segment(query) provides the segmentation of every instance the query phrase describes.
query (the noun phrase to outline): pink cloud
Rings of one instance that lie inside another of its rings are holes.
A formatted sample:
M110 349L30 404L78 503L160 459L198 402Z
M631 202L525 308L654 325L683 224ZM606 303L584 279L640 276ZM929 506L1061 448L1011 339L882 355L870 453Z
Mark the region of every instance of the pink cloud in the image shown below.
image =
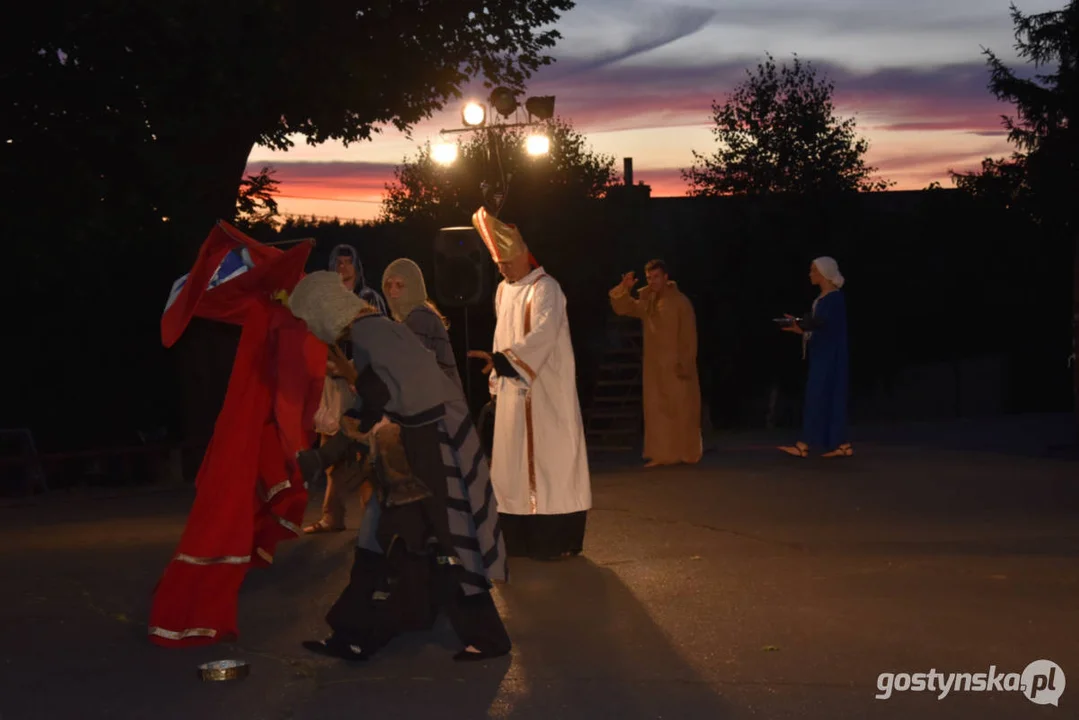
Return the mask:
M530 92L556 95L556 111L586 132L709 124L712 101L721 101L745 76L745 69L756 65L755 59L691 67L660 66L646 67L608 66L594 69L581 60L579 73L573 61L558 63L560 73L541 71ZM813 63L819 72L828 76L836 85L835 99L841 113L882 116L890 129L956 129L989 134L1000 130L1000 116L1011 108L995 100L986 88L987 74L984 65L973 63L923 69L895 68L857 74L841 66Z

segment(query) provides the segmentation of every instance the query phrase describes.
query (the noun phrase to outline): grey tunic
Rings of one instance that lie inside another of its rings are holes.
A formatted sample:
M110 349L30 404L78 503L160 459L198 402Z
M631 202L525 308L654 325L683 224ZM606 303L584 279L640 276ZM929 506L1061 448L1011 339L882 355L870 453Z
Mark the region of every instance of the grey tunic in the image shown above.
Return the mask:
M404 321L406 326L412 330L425 346L434 353L439 366L447 376L455 382L457 386L461 388L461 382L451 342L445 325L440 317L427 305L421 305L412 310Z
M372 315L354 321L350 329L353 351L353 362L361 376L369 367L385 386L389 396L383 410L399 424L423 424L434 421L442 416L442 408L445 403L464 399L460 384L450 379L433 359L418 337L411 329L384 316ZM358 395L355 408L363 414L363 397Z

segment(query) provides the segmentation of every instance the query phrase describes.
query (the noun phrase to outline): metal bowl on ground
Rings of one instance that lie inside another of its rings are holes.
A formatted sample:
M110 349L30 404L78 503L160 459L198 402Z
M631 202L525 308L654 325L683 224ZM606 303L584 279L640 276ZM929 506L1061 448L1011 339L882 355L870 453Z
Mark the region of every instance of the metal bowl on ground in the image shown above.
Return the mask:
M199 677L204 681L223 681L240 679L244 678L249 674L250 668L249 664L240 660L227 659L202 664L198 666Z

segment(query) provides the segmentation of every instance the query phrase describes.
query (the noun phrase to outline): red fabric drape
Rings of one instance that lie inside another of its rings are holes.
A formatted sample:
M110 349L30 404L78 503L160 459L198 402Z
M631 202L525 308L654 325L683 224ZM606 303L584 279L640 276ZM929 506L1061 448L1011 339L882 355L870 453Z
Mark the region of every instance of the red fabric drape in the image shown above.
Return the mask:
M162 341L168 347L177 341L193 316L240 324L242 331L224 402L196 480L196 496L178 547L155 589L148 632L152 643L172 647L208 644L236 638L238 592L249 567L270 564L278 542L297 536L307 502L307 492L293 458L314 441L313 417L321 396L327 350L272 294L282 290L290 292L301 277L311 247L306 243L284 252L261 245L224 222L218 224L204 243L184 288L162 318ZM211 291L205 288L226 253L240 246L247 247L256 267Z

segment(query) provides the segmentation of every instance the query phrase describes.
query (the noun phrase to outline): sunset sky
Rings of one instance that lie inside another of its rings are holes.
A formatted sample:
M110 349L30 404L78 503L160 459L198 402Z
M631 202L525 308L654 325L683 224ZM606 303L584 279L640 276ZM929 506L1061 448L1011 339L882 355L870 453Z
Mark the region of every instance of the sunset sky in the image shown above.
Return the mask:
M1010 148L1000 126L1000 115L1012 111L987 92L988 73L981 51L985 46L1017 66L1007 0L700 0L695 3L666 0L581 0L557 25L563 37L552 53L557 62L541 70L528 85L527 95L556 95L556 113L572 122L596 151L615 156L620 171L622 158L633 157L635 180L651 184L654 196L678 196L687 192L678 170L692 165L692 150L711 153L716 143L710 131L710 103L722 99L768 51L781 63L796 53L835 82L839 115L857 117L860 132L870 141L869 162L900 189L920 189L935 180L949 186L948 171L974 169L984 157L1009 154ZM392 169L426 140L437 141L439 129L460 127L458 103L415 128L411 139L389 127L374 140L345 148L334 142L311 148L301 138L288 153L256 148L248 161L252 173L267 164L274 166L281 184L281 212L365 220L376 217L385 183L392 179ZM1030 13L1061 8L1061 0L1015 0L1021 10Z

